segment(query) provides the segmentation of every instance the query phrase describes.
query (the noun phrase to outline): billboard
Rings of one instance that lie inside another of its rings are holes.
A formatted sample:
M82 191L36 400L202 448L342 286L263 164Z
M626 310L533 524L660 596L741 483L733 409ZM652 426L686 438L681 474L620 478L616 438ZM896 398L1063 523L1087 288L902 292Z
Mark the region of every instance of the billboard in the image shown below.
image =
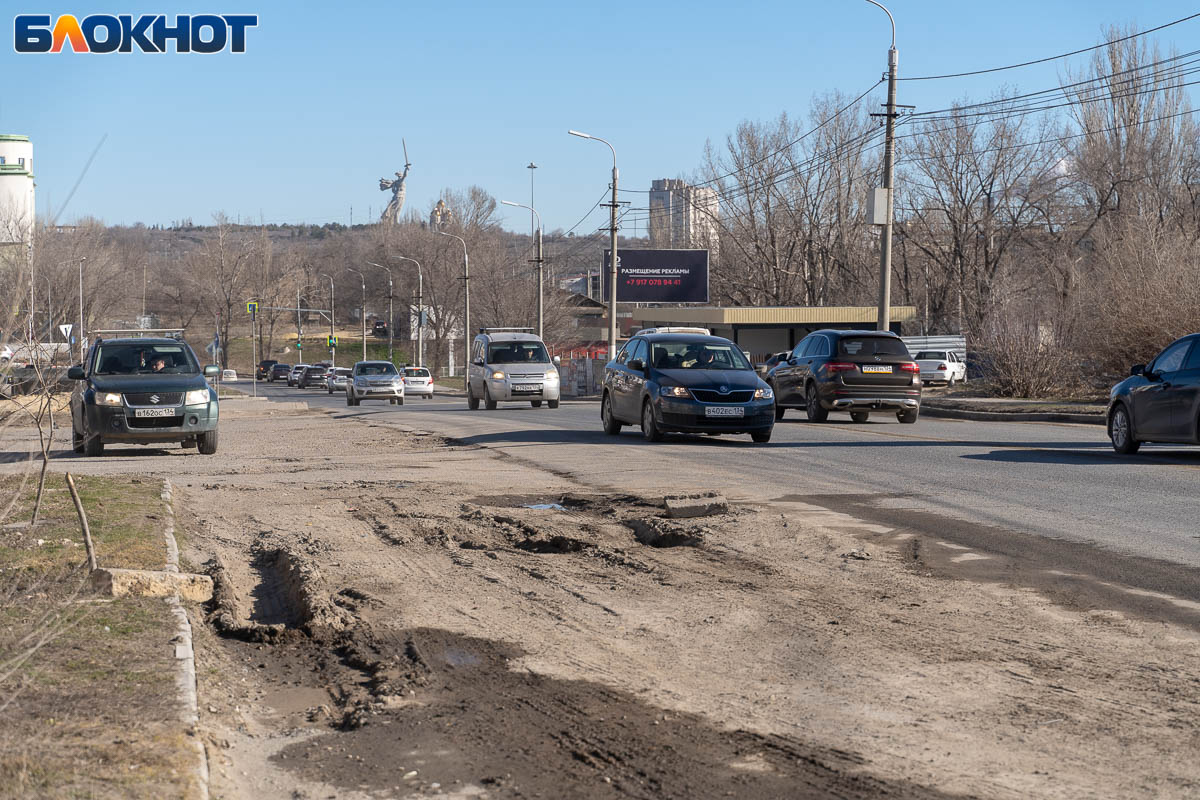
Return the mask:
M617 298L618 302L665 303L709 303L709 269L708 250L655 249L620 249L618 253ZM603 301L608 302L609 284L608 268L611 250L605 250L603 254Z

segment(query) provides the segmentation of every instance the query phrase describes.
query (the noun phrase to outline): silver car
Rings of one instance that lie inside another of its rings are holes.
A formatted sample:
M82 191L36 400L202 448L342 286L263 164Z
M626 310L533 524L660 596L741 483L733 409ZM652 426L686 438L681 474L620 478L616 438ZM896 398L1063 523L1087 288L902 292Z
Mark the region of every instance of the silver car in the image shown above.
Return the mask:
M300 377L303 373L310 365L301 363L294 365L288 375L287 380L287 386L292 387L296 386Z
M527 329L511 328L488 328L474 338L466 388L469 409L477 409L481 399L489 410L495 409L498 401L529 401L534 408L540 407L544 400L550 409L558 408L560 397L560 382L557 368L558 356L551 360L541 339Z
M326 384L329 394L333 394L335 391L344 392L348 382L354 371L348 368L334 368L329 370L326 376Z
M406 395L414 395L432 399L433 395L433 380L428 369L421 367L404 367L404 379Z
M393 363L386 361L360 361L355 364L352 373L346 385L346 402L348 406L357 406L363 399L387 399L393 404L404 405L404 379Z

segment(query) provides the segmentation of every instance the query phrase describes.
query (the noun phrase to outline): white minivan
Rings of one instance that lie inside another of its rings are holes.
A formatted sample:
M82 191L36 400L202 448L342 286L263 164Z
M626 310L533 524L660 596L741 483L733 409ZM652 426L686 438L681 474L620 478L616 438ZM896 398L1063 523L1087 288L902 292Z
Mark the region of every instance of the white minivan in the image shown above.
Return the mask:
M473 340L466 389L469 409L478 409L481 399L489 410L495 409L498 401L529 401L534 408L540 407L544 401L551 410L559 407L560 387L557 365L560 358L551 359L541 339L527 328L486 328Z

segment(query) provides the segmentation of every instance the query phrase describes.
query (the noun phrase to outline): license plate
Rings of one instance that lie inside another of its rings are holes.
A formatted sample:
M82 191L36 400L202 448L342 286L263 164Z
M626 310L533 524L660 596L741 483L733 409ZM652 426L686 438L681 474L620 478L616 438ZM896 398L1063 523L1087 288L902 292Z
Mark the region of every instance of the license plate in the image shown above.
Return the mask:
M140 418L147 418L170 417L175 416L175 409L171 408L140 408L134 410L134 416Z
M513 391L524 392L535 392L541 390L541 386L534 384L517 384L513 386Z
M745 409L741 406L705 406L705 417L744 417Z
M861 369L863 373L884 373L889 374L893 372L893 368L892 365L862 365Z

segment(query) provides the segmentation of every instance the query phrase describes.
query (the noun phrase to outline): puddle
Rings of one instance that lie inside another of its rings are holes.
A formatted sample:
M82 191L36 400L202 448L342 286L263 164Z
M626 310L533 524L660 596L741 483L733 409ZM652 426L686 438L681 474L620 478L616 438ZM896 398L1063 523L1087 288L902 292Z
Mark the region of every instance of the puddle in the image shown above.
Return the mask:
M537 510L556 510L565 511L566 509L564 506L558 503L538 503L522 506L525 508Z

